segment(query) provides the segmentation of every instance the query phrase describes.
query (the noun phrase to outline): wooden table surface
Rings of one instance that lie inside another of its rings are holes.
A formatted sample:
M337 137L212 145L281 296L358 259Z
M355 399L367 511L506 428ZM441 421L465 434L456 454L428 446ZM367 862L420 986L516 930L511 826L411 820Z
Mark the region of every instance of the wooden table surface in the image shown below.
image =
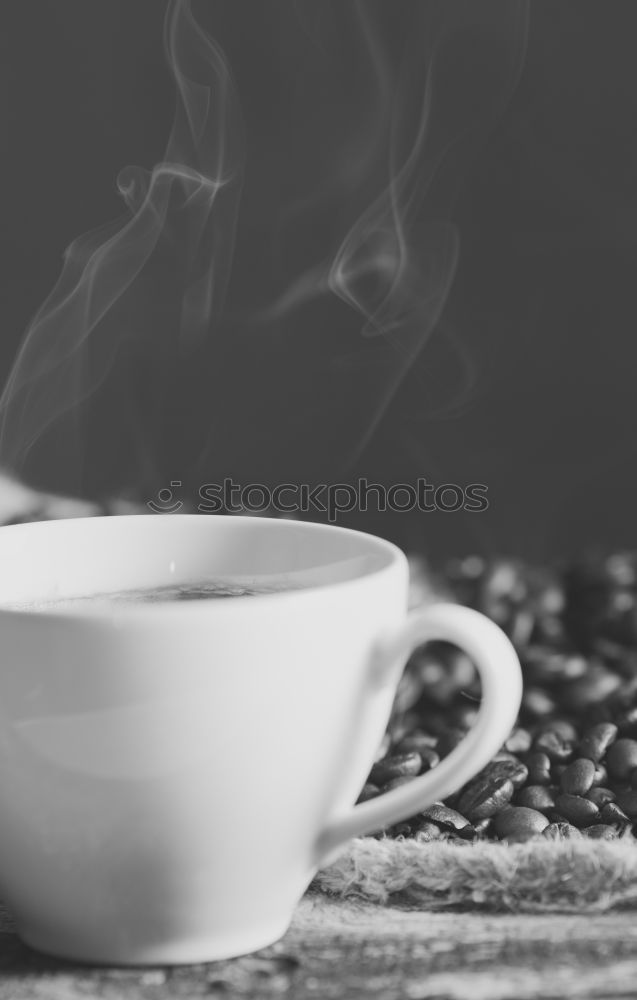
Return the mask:
M617 1000L637 997L637 922L634 911L595 915L488 915L477 913L427 913L332 900L311 892L300 903L288 933L279 943L251 956L204 965L140 970L90 968L53 960L32 952L17 939L8 913L0 914L0 1000L76 1000L91 997L122 1000L211 997L226 1000L286 996L303 1000L369 1000L540 1000Z

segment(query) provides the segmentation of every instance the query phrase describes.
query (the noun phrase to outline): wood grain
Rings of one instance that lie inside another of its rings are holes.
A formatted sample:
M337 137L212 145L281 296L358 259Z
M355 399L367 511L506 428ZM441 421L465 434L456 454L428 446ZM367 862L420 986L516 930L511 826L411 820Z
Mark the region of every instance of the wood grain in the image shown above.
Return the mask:
M88 997L122 1000L215 997L225 1000L286 996L303 1000L485 1000L624 1000L637 996L637 923L632 912L614 912L593 917L554 914L546 916L419 912L365 903L333 900L312 891L299 904L289 931L279 943L256 954L222 962L186 967L145 969L93 968L61 962L36 954L20 942L6 913L0 917L0 1000L77 1000Z

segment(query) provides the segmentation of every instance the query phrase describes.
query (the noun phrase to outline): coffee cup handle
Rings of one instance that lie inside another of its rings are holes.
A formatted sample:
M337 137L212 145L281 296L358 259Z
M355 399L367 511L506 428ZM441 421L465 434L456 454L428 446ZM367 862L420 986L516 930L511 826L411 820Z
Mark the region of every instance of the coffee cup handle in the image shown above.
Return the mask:
M516 721L522 694L522 676L519 661L511 642L500 628L479 612L458 605L439 603L421 611L412 612L405 623L380 640L372 666L372 677L378 684L394 677L416 647L433 640L448 641L463 649L476 665L482 685L482 700L475 723L464 739L435 768L411 781L353 807L344 816L334 819L320 834L317 843L317 866L325 865L338 855L340 847L351 838L366 834L413 816L433 803L455 792L489 762L502 747Z

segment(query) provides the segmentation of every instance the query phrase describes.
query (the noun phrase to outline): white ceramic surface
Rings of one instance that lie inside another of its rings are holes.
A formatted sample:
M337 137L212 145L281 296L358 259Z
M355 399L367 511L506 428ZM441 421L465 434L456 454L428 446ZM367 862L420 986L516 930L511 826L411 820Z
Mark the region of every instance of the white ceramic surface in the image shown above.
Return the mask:
M0 528L0 650L0 897L11 908L24 941L45 952L85 961L124 964L190 963L229 957L265 946L284 934L297 903L317 870L350 838L400 820L460 787L498 751L516 718L521 695L521 671L511 644L499 629L477 613L451 605L436 605L407 616L408 571L405 557L395 546L372 536L335 527L280 520L193 515L146 515L44 522ZM477 723L465 740L433 771L374 800L354 806L385 729L401 670L412 648L429 639L448 639L467 649L479 667L484 694ZM257 582L275 573L295 587L311 578L315 585L273 594L219 600L76 608L38 613L5 608L7 604L230 575Z

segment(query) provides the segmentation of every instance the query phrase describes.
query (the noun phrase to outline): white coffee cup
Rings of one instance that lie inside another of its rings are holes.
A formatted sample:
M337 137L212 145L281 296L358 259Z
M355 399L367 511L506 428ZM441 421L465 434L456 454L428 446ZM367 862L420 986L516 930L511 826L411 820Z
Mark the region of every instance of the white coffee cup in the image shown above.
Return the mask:
M266 946L284 935L296 905L316 872L349 839L403 819L459 788L497 753L515 721L521 697L521 670L511 643L495 625L474 611L443 603L407 614L408 567L403 552L385 540L343 528L282 520L195 515L148 515L77 519L0 528L0 897L10 907L23 940L43 952L86 961L123 964L191 963L230 957ZM478 666L484 692L476 723L462 743L432 771L375 799L354 806L383 735L404 663L414 647L431 639L450 640L465 649ZM15 605L188 581L211 577L260 583L274 578L286 590L230 599L131 604L110 602L25 610Z

